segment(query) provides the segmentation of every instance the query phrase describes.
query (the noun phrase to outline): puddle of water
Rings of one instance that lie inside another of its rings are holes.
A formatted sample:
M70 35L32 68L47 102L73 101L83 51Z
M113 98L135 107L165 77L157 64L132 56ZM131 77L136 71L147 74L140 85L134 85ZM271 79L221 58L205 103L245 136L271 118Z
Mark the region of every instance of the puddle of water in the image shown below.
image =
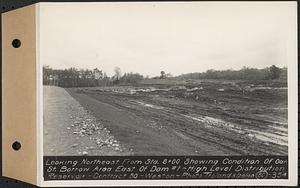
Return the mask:
M193 120L201 122L204 122L204 118L200 117L198 118L187 115L182 115Z
M263 141L274 143L281 145L288 146L287 137L287 135L279 135L266 132L263 132L251 130L256 138Z
M163 109L163 107L154 105L152 104L148 104L143 102L137 101L137 103L143 106L152 108L157 109Z
M247 86L249 87L243 88L248 91L265 90L287 90L287 87L273 87L263 86L251 87Z
M138 92L152 92L158 90L158 89L151 87L149 88L145 88L131 89L129 91L130 94L134 94Z
M186 117L194 120L197 121L204 123L208 123L208 125L211 125L219 127L223 127L225 126L229 128L236 129L236 127L232 124L220 119L215 118L207 116L201 117L194 117L187 115L183 115ZM238 128L237 130L239 130Z
M263 119L263 121L271 125L281 125L279 126L272 126L275 127L287 127L288 123L287 125L287 120L284 118L274 117L267 115L260 114L256 114L256 116L257 116L262 119Z
M177 131L173 130L174 133L178 136L182 138L182 139L189 140L190 138L181 133Z
M288 108L284 107L278 107L276 108L271 108L269 109L278 110L288 110Z
M287 133L288 130L287 127L281 127L277 126L272 128L274 129L278 132L282 132Z
M187 92L197 91L198 90L202 90L204 88L202 87L197 88L199 87L197 87L193 87L195 88L187 89Z

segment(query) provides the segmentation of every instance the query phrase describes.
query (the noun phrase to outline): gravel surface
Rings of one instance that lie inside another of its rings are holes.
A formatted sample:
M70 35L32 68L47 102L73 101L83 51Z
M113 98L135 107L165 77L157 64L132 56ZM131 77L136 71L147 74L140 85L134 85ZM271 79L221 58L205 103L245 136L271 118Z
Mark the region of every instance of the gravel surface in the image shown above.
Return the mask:
M44 134L44 156L79 155L130 155L133 153L128 149L124 148L120 142L114 138L108 129L84 108L71 96L63 88L52 86L43 86L43 100L44 110L43 114L44 128L43 126Z

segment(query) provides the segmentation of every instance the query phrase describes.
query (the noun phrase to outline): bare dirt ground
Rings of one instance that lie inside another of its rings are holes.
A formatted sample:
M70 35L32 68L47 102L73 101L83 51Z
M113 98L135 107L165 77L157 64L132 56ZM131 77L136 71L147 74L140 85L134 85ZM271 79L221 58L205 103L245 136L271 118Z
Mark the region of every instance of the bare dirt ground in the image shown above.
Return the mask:
M103 87L91 88L72 88L66 89L72 96L100 122L104 125L121 144L135 155L243 155L287 155L287 88L277 83L253 83L225 81L192 81L165 83L158 82L154 83L145 83L132 86Z
M44 134L44 156L81 155L131 155L130 151L122 146L120 144L101 123L84 108L62 88L53 86L44 86L43 89L44 100L43 98L44 112L43 118L44 124L43 128Z

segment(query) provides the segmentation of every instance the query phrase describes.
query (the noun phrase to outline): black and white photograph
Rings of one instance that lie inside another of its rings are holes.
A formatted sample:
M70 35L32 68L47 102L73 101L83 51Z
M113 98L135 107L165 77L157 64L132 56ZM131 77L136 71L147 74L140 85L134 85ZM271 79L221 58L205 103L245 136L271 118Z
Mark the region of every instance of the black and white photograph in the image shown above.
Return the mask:
M44 2L36 1L20 6L13 6L9 10L3 9L2 20L2 92L2 120L3 176L21 182L43 187L68 187L189 186L298 186L298 52L297 1L175 1L79 2Z
M43 150L45 156L238 156L288 155L288 52L295 41L290 40L293 21L289 12L289 6L274 3L265 5L221 2L217 3L201 3L125 3L118 6L112 3L96 4L51 4L41 8L40 41L40 59L42 63L43 95Z

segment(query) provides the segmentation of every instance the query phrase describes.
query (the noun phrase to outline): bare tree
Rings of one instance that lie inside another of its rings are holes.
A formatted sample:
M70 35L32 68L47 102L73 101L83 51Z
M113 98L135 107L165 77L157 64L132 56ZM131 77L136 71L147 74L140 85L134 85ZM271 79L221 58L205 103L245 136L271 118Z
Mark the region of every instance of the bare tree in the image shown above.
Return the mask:
M116 79L116 81L119 81L121 77L121 71L120 67L115 67L114 69L115 75L114 75Z
M161 71L161 75L160 78L165 78L165 71Z
M274 65L273 65L269 68L270 70L270 78L273 79L278 79L280 77L281 69Z

